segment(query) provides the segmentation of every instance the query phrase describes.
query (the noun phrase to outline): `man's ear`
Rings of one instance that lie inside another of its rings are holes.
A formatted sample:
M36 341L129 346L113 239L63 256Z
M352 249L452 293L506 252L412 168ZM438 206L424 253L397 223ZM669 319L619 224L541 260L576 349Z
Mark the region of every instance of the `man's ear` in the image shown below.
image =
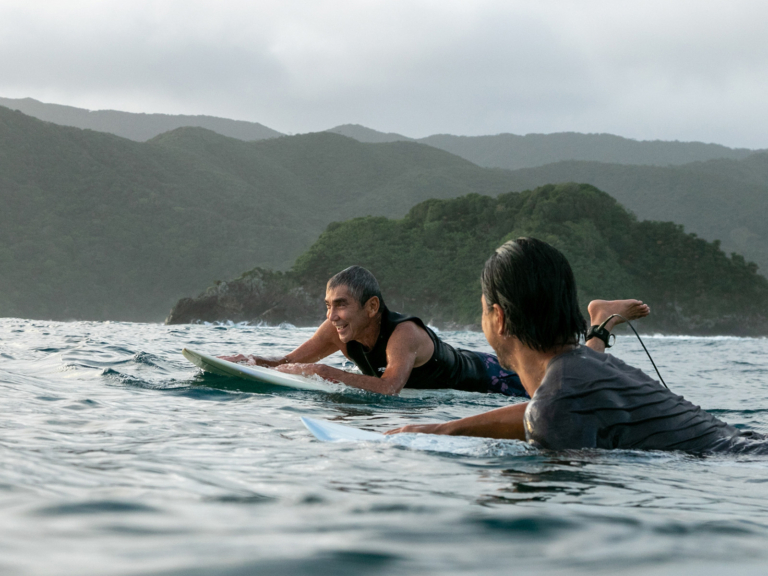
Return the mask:
M378 313L380 309L380 299L376 296L372 296L366 303L364 307L370 318L374 317Z
M493 304L492 311L492 325L496 333L502 336L506 335L505 316L504 312L499 304Z

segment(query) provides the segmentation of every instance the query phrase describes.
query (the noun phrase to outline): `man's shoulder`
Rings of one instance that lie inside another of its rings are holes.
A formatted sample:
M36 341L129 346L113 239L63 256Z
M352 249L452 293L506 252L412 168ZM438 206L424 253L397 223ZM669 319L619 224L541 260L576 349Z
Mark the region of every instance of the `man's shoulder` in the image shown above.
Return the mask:
M411 320L405 320L398 324L397 325L392 332L391 340L392 338L413 340L417 341L425 339L430 339L427 329L418 322Z
M625 402L631 403L641 396L656 395L662 398L670 393L658 381L639 369L610 354L598 352L584 346L577 350L553 359L549 366L541 385L542 398L561 401L578 409L585 409Z
M641 372L636 368L627 364L619 358L609 353L595 351L587 346L583 345L579 345L572 350L563 353L550 360L547 371L554 368L563 371L576 371L580 372L585 370L592 372Z

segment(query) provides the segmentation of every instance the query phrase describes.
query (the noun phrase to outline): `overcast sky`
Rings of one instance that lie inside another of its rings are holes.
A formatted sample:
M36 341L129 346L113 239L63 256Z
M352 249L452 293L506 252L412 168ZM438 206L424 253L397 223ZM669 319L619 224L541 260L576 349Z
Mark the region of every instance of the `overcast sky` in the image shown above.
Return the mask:
M764 0L646 0L629 2L621 0L304 0L246 1L148 0L112 1L80 0L1 0L0 5L0 97L26 97L92 109L213 115L255 121L288 133L315 131L350 122L416 137L437 133L474 135L499 133L606 132L641 139L699 140L753 148L768 148L768 3Z

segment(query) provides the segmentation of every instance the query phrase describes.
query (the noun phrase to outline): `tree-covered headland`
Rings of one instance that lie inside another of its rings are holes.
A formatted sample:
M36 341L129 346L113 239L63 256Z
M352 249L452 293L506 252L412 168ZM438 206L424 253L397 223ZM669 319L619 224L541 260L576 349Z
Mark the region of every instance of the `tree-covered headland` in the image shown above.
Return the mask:
M768 320L764 313L768 299L768 280L757 273L757 266L736 254L726 255L717 242L706 242L671 222L640 221L605 193L587 184L561 184L493 197L472 194L451 200L429 200L414 206L404 218L366 217L331 224L288 273L255 269L234 280L216 284L195 299L180 300L167 320L171 323L199 320L269 321L314 324L322 320L324 287L329 276L354 263L370 269L378 278L389 308L414 314L438 326L478 326L481 312L479 274L486 259L502 242L522 236L533 236L551 243L565 253L574 268L583 307L592 299L640 298L652 306L652 316L641 324L645 330L695 334L768 334Z

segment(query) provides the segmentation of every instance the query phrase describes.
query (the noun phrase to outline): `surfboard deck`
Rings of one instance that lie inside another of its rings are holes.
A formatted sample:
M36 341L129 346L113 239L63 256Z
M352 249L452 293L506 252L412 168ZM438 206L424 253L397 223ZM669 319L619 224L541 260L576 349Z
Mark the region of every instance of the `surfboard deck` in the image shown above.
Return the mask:
M261 383L301 390L332 392L338 391L339 387L329 382L321 382L301 376L283 373L269 368L239 364L231 362L186 348L183 348L182 353L186 359L204 371L222 376L235 377Z
M519 456L529 454L536 449L524 442L513 440L496 440L487 438L408 433L391 435L386 435L328 421L301 416L301 421L318 441L334 443L374 443L394 446L419 451L477 457Z

